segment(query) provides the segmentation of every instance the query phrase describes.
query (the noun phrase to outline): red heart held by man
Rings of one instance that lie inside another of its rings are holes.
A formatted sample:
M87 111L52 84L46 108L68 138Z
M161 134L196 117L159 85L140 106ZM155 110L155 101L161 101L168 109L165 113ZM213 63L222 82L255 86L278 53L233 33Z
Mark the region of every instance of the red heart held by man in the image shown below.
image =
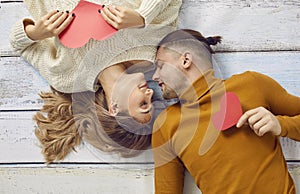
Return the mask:
M243 113L240 101L238 97L235 93L231 92L227 92L222 96L220 104L220 109L218 112L214 113L212 120L215 127L216 128L222 131L228 129L236 124Z
M62 32L59 35L60 42L67 47L72 48L76 48L80 47L84 45L92 38L96 40L103 40L113 35L113 34L118 31L105 21L99 13L98 10L103 9L102 5L97 4L81 0L74 9L71 14L74 13L75 17L68 27Z

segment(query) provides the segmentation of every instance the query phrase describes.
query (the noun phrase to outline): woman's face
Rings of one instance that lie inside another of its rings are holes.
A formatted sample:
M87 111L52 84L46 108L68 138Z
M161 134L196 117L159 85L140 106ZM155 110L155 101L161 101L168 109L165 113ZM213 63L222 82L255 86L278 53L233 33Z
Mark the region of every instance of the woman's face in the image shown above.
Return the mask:
M148 87L143 73L136 73L130 74L124 73L119 79L116 84L113 90L113 95L112 97L117 105L119 112L128 112L130 116L131 116L136 120L141 123L146 123L150 121L153 113L153 106L151 100L153 94L153 90Z

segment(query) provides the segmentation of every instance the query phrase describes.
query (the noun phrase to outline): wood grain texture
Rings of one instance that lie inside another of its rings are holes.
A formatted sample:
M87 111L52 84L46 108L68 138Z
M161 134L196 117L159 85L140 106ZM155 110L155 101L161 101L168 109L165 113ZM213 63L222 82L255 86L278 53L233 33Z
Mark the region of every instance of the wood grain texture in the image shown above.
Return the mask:
M215 35L219 35L223 36L223 44L217 49L220 51L257 51L300 50L300 3L297 1L287 1L283 0L279 1L265 0L252 1L248 0L244 1L239 1L233 0L229 1L191 0L184 0L179 17L179 28L189 28L197 30L201 32L206 36ZM26 16L27 18L29 14L23 3L11 1L1 1L0 25L5 27L1 30L0 39L0 52L2 56L7 56L16 55L10 48L8 36L11 28L15 22Z
M147 170L142 168L138 169L129 167L125 170L121 165L112 167L105 165L97 165L97 167L89 165L82 165L78 166L74 165L64 166L53 166L49 168L33 166L21 166L11 167L13 166L0 167L0 193L11 194L18 193L22 194L37 193L69 193L70 191L75 194L80 194L87 193L91 194L96 193L106 194L116 193L120 194L129 192L135 194L143 193L144 194L149 194L153 193L153 171L149 169ZM299 164L288 164L290 172L294 180L296 186L296 190L300 191L300 168ZM190 183L193 183L189 174L187 178L185 182L184 194L201 194L200 190Z
M34 134L35 125L32 118L34 111L28 111L24 112L0 112L0 148L1 152L6 154L0 154L0 163L14 164L15 163L44 163L44 160L42 156L38 141ZM124 158L120 157L116 154L102 152L85 142L83 144L77 147L76 152L72 151L63 162L72 163L109 163L113 164L128 163L137 163L142 164L153 163L153 159L151 150L148 150L144 153L136 157L130 158ZM300 160L300 143L286 138L282 138L282 145L285 156L287 160Z
M206 0L202 1L192 0L188 0L183 3L180 14L179 24L180 28L189 28L197 30L201 32L206 36L217 35L222 35L224 44L218 49L224 51L259 51L282 50L300 50L300 5L299 1L287 1L283 0L277 1L267 0L249 1L251 0L239 1L235 0L227 1L212 1Z
M59 165L58 166L46 167L32 167L28 166L18 167L19 166L14 167L8 166L4 167L0 167L0 193L11 194L19 193L20 194L43 193L54 193L91 194L97 193L106 194L110 194L114 193L119 194L153 194L153 169L139 169L127 167L127 170L121 165L112 167L108 165L82 165L78 166L70 165L67 166ZM299 164L289 164L289 170L295 182L298 192L300 188L300 168ZM196 188L191 185L186 185L184 194L200 194L201 192ZM189 176L186 183L190 184L192 181Z
M31 119L36 110L41 108L42 103L37 94L41 91L48 91L49 87L46 81L28 64L13 51L9 43L9 34L12 26L20 19L29 15L21 0L14 1L2 0L0 4L0 153L0 193L10 194L15 193L102 193L106 194L117 193L149 194L153 193L153 160L151 152L145 153L137 157L128 159L121 158L114 154L103 153L85 142L77 148L77 152L72 152L61 164L43 165L44 160L40 152L39 144L34 135L34 123ZM198 30L206 36L217 35L223 36L223 43L217 47L216 61L215 66L219 77L227 78L234 74L249 70L256 71L269 75L277 81L292 94L300 96L300 0L259 0L255 1L247 0L240 1L236 0L225 1L219 0L184 0L179 16L179 27ZM300 193L300 144L285 138L281 139L285 157L289 160L288 165L290 171L296 184L297 189ZM191 176L187 173L185 194L200 194L193 182Z
M289 92L300 97L300 77L298 76L300 72L300 52L296 52L249 52L227 53L217 53L215 56L216 61L215 66L216 71L219 76L225 79L236 73L241 73L248 70L260 72L269 75L281 84ZM16 57L2 57L0 60L0 65L1 69L0 74L0 84L1 88L0 93L0 110L29 110L41 108L41 102L37 94L42 91L49 91L49 87L47 83L30 65L20 58Z
M27 10L22 2L1 1L0 6L0 22L1 30L0 37L0 56L7 56L16 55L16 53L12 52L12 48L11 48L9 40L9 36L11 29L16 22L24 17L28 17L29 15L28 11Z
M0 110L24 110L39 109L41 106L41 101L38 95L39 91L49 91L49 87L47 82L35 71L33 67L27 63L22 59L18 57L0 57L0 69L1 67L0 76L0 88L1 86L0 95Z

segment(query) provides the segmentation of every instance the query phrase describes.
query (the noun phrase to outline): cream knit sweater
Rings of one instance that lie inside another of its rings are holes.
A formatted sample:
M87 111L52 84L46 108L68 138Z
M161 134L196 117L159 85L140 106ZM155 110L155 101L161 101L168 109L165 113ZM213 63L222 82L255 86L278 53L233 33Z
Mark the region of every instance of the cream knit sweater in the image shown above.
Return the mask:
M10 38L12 47L26 60L33 65L52 87L61 92L68 93L78 92L87 90L94 91L98 88L97 81L98 74L105 68L117 63L130 60L144 60L153 61L155 56L156 46L161 39L168 33L176 28L179 9L181 5L181 0L107 0L91 0L90 2L101 4L125 6L134 9L144 18L147 27L141 28L119 30L115 35L108 39L101 41L90 40L87 44L82 47L74 49L67 48L62 45L57 37L50 38L36 42L28 38L24 30L23 21L25 20L20 21L13 27ZM52 10L72 11L80 0L23 0L35 20L37 20Z

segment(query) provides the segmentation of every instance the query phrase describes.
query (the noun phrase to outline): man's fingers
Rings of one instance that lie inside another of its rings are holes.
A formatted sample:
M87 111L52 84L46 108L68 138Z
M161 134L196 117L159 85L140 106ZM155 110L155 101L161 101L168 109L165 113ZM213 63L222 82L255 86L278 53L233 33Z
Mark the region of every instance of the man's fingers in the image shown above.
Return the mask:
M250 117L257 112L256 109L252 109L248 111L243 114L238 121L236 125L237 128L239 128L248 122L249 117Z
M257 122L253 124L251 128L255 131L259 131L261 128L267 124L267 120L266 119L262 119Z
M265 125L259 129L256 134L259 136L263 136L265 134L270 131L269 126L267 125Z
M259 108L256 108L249 110L243 114L239 120L238 121L236 125L237 128L239 128L245 124L249 121L249 124L252 128L251 124L252 125L256 122L261 119L261 114L257 114L260 112L261 108L262 107L257 107Z

